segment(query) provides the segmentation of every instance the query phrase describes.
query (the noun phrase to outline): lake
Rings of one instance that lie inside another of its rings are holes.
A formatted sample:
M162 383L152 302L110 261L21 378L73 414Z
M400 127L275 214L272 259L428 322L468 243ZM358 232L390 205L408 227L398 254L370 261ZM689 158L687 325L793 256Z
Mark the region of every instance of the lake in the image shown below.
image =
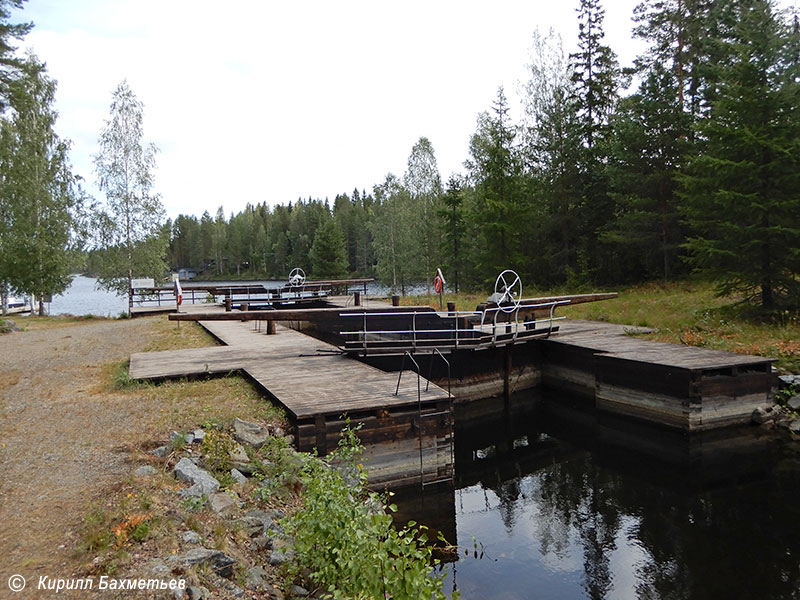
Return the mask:
M49 314L56 315L63 314L109 316L115 317L128 310L128 298L97 288L95 278L75 275L68 289L64 293L54 297L49 306ZM279 287L285 284L287 280L261 280L254 282L230 281L213 281L213 285L241 285L245 283L253 283L262 284L268 287ZM385 286L373 282L368 285L367 290L368 296L383 295L390 293ZM208 282L193 281L182 281L181 285L186 289Z

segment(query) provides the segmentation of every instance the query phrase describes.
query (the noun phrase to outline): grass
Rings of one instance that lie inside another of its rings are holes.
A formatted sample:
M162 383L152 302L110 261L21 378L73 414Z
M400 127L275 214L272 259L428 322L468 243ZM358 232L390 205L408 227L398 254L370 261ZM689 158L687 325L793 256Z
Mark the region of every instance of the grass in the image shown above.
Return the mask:
M569 318L595 320L652 328L655 332L642 336L657 341L702 347L775 358L777 367L784 372L800 372L800 316L796 313L784 313L765 320L753 314L735 298L717 297L712 283L691 281L669 283L648 283L621 290L619 298L558 309L557 313L565 315ZM445 294L443 302L455 301L457 310L473 310L488 294ZM438 296L401 297L401 305L430 305L438 308ZM526 297L566 294L564 290L526 292Z

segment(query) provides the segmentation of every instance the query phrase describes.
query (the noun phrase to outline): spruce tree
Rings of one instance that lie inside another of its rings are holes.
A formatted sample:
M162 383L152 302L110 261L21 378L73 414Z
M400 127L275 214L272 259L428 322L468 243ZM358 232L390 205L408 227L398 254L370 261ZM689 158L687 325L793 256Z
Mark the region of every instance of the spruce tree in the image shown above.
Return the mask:
M700 155L690 156L682 187L685 215L694 232L687 244L693 266L717 279L719 294L739 293L759 301L763 308L770 309L783 304L800 305L800 104L800 70L792 26L775 13L774 2L758 0L727 0L720 5L725 17L723 35L715 42L723 59L716 68L717 87L707 97L708 115L697 128L705 149Z
M331 218L317 229L310 253L310 257L312 268L312 274L315 279L333 279L344 278L347 274L347 257L345 240L340 227L335 219Z

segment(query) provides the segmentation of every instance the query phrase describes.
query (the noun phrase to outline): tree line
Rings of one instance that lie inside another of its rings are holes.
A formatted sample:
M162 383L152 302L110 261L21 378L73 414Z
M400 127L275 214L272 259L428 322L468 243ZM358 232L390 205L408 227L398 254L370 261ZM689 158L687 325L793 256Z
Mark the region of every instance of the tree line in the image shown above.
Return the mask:
M76 248L88 249L86 265L107 286L124 292L133 276L163 278L168 268L189 267L218 277L283 278L292 267L303 267L311 277L375 276L398 292L429 278L441 266L452 289L486 287L502 269L513 268L533 287L607 285L676 278L697 270L718 281L720 294L738 293L768 309L799 306L800 298L800 30L797 15L779 11L773 0L645 0L634 9L634 34L648 46L631 69L622 69L611 46L605 43L601 0L580 0L576 16L578 50L567 55L556 33L535 33L526 81L519 91L523 115L513 119L510 102L501 87L492 105L478 115L463 171L441 179L432 143L424 136L412 147L404 174L389 174L371 189L277 205L262 203L232 214L183 215L165 222L160 198L151 191L156 148L142 141L143 107L124 82L116 89L94 164L107 201L99 208L80 190L80 180L71 174L67 158L68 143L54 135L53 84L35 58L16 59L9 41L25 34L31 25L8 25L8 8L22 1L0 0L0 99L2 103L0 163L0 288L45 294L63 290Z
M376 277L401 292L411 283L428 280L440 265L454 288L484 286L502 269L513 268L535 286L606 285L681 277L696 269L718 280L720 293L741 293L768 308L798 304L800 297L800 34L797 15L778 11L774 2L758 0L647 0L636 7L634 35L648 44L631 69L621 69L614 51L604 40L601 0L581 0L577 13L578 50L566 56L558 35L535 33L527 80L520 93L525 115L516 122L502 87L490 108L478 116L464 171L442 181L431 142L423 136L412 148L404 175L389 175L371 190L338 195L332 200L302 199L286 205L259 204L232 215L181 216L170 223L170 263L215 273L282 277L296 265L321 278L356 274Z
M57 83L48 75L46 66L31 52L20 58L13 44L22 39L33 27L32 23L10 23L11 9L21 9L25 0L0 0L0 294L2 313L6 315L10 293L29 294L39 301L39 314L44 314L44 303L50 296L63 292L71 282L71 273L84 264L87 250L91 252L93 269L101 286L122 293L129 293L133 276L154 276L161 278L168 269L165 260L169 239L164 224L164 210L158 195L151 192L156 148L143 142L143 107L124 80L114 91L108 119L101 131L98 151L94 158L98 186L106 195L105 203L98 203L83 190L80 177L74 174L69 159L70 142L56 134L57 111L53 108Z

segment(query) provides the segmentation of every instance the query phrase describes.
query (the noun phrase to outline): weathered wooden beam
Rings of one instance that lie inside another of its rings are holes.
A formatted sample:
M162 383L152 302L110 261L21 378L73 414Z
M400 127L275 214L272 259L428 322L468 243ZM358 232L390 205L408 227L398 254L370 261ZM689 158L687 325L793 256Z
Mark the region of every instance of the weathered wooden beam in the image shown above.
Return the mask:
M431 313L435 311L432 307L418 306L405 306L396 308L387 306L376 308L366 308L362 307L352 308L323 308L264 310L256 310L229 312L189 313L174 313L168 316L170 320L179 321L221 321L225 320L246 321L254 320L271 321L299 321L320 322L338 320L340 315L346 313L360 314L365 313L409 312Z

